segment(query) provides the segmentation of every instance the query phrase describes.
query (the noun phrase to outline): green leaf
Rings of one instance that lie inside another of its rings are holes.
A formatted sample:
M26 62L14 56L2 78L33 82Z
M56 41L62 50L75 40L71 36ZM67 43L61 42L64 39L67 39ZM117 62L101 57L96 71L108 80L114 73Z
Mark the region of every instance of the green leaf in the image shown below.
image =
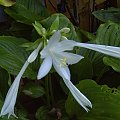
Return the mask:
M67 17L62 14L54 14L52 15L46 19L42 20L41 23L46 29L47 30L49 30L53 22L56 20L56 21L58 25L58 18L59 20L59 26L56 26L56 29L57 27L60 31L62 28L68 27L66 28L70 28L70 30L69 35L68 33L66 37L69 39L72 39L78 41L80 41L76 33L75 29L73 25Z
M7 32L7 35L18 37L26 38L27 39L31 39L31 36L33 27L29 25L24 25L26 24L19 23L15 21L11 23L11 28L10 26L9 31L8 29L6 33L4 33L4 36Z
M15 1L9 0L0 0L0 5L2 5L8 7L9 7L15 4Z
M70 65L71 71L71 76L73 81L79 82L79 80L85 79L89 79L87 78L92 79L93 74L93 70L91 61L87 58L82 59L79 63L78 61L78 63L71 66Z
M116 23L109 21L107 23L103 24L102 23L97 31L96 40L95 38L95 43L100 44L102 44L114 46L119 46L120 44L120 33L119 35L120 31L120 25Z
M20 45L26 42L29 42L24 39L18 38L7 36L1 36L0 39L0 55L1 53L0 60L0 66L9 72L10 74L17 75L20 70L28 57L28 55L31 53L26 52L24 48L23 50L22 46L21 48ZM34 71L33 70L30 65L29 66L25 72L23 76L24 77L29 77L27 78L35 79L36 77L36 72Z
M115 71L120 72L120 59L109 57L104 57L103 60L103 62L107 65L112 67Z
M16 0L17 3L21 4L25 7L30 11L33 13L38 14L36 15L40 16L41 19L47 18L49 15L48 11L44 4L43 5L43 0Z
M102 44L105 45L116 46L120 46L120 25L116 23L109 21L107 23L103 24L101 24L97 31L96 37L97 38L92 40L88 43ZM102 76L102 74L108 70L108 67L103 64L103 57L107 56L106 55L90 50L80 48L81 52L80 50L80 54L81 54L86 57L90 59L93 65L93 69L94 75L97 75L98 77Z
M96 18L104 22L107 22L109 20L114 21L112 22L120 23L120 9L118 8L110 8L107 10L102 10L94 11L93 14Z
M40 36L44 36L45 38L46 30L39 22L35 21L35 25L34 23L33 25L35 29L38 33Z
M49 112L49 111L48 107L44 106L42 106L37 110L36 114L36 118L39 120L54 120L56 120L52 118L52 119L51 118L48 114Z
M109 22L106 23L101 25L99 28L97 32L96 43L99 44L104 44L114 46L120 46L120 25L109 21ZM112 67L115 71L120 72L120 70L119 59L110 57L108 56L109 57L105 57L103 60L105 64Z
M26 86L25 85L23 90L24 94L25 94L31 97L36 98L43 96L45 93L45 89L41 86L31 83L28 83Z
M92 102L93 106L93 107L88 113L79 105L78 104L74 99L71 94L69 96L66 102L66 110L67 112L71 117L76 116L78 120L119 120L120 118L119 112L120 110L120 91L114 88L109 88L108 86L104 85L99 85L94 82L95 81L89 80L82 80L77 86L78 89Z
M80 32L84 35L90 40L93 40L97 37L92 33L88 32L82 29L80 29Z
M6 13L18 22L24 23L29 25L33 25L31 24L34 23L34 21L40 20L40 17L34 13L28 10L27 8L20 4L15 4L15 5L9 8L6 8L5 11Z
M50 32L52 32L54 30L58 30L59 26L59 18L58 15L52 24L50 28Z

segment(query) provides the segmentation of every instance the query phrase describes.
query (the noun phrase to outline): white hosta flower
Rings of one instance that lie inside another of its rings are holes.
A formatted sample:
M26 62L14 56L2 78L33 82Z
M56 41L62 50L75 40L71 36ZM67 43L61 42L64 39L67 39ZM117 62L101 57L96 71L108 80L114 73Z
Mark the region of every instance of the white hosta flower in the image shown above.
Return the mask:
M67 52L64 51L71 50L72 50L76 43L76 42L69 40L64 40L60 42L61 36L60 31L57 31L50 39L47 46L40 52L42 60L43 58L44 60L39 70L37 78L40 79L47 75L50 70L52 66L53 65L58 74L62 77L66 85L69 89L72 94L79 104L87 111L90 110L86 107L91 107L92 109L92 105L90 101L75 87L70 80L70 72L68 66L70 64L74 64L81 60L84 57L82 56Z
M104 54L118 58L120 58L120 47L111 46L103 45L92 44L84 43L76 43L76 47L77 46L89 49L94 50L98 52L104 53Z
M17 117L14 112L14 108L16 101L18 91L20 80L25 71L29 64L33 62L37 57L39 51L42 45L42 43L40 43L38 47L32 52L25 63L15 79L10 88L6 96L4 104L1 111L0 116L2 116L8 114L8 118L11 116L9 115L14 115L12 116Z

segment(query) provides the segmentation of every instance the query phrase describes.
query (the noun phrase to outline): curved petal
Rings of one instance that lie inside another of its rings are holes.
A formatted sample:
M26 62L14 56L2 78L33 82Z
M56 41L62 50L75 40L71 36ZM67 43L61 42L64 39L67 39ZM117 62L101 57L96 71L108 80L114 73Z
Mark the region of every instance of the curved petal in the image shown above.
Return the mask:
M57 44L60 40L61 36L60 31L56 31L58 32L55 32L48 42L48 45L40 52L41 56L41 58L44 58L48 56L49 52L49 50L50 52L52 48L57 45Z
M76 42L72 40L64 40L62 41L57 44L53 46L52 51L57 50L57 52L60 52L68 50L73 50L73 48L76 44Z
M49 56L45 58L41 66L40 65L40 70L39 68L37 79L40 79L47 75L50 70L52 66L52 58Z
M86 107L88 107L92 108L92 104L91 103L79 90L74 86L70 80L64 79L63 79L66 85L69 89L72 94L78 103L88 112L90 110Z
M58 54L57 57L58 55L62 57L60 58L65 58L66 59L66 63L69 64L74 64L78 62L85 57L83 57L83 56L71 53L66 52L62 52L60 53L56 53Z
M42 45L42 41L38 46L29 56L27 60L30 64L31 63L37 58L38 54L39 51Z
M120 58L120 47L118 47L103 45L92 44L84 43L76 43L76 47L77 46L89 49L99 52L103 53L104 54L118 58Z
M27 61L26 61L19 73L15 79L8 92L6 96L4 104L1 111L0 116L8 114L8 116L9 118L11 114L12 115L16 117L16 115L14 113L14 108L16 101L16 99L18 91L18 87L19 87L20 80L22 76L29 64Z
M67 66L65 67L58 66L60 65L54 60L53 61L53 65L56 71L63 79L67 79L70 80L70 72L68 67Z
M56 31L58 32L55 32L49 40L48 43L47 48L48 46L48 48L53 46L60 41L61 35L60 31Z

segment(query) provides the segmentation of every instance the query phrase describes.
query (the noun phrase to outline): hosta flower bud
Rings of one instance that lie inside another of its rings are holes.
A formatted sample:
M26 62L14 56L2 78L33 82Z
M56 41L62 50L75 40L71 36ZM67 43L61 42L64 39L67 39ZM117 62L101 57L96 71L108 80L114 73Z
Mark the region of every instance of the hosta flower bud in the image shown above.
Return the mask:
M63 28L59 31L62 33L66 33L70 32L70 28L69 28L65 27L67 28Z

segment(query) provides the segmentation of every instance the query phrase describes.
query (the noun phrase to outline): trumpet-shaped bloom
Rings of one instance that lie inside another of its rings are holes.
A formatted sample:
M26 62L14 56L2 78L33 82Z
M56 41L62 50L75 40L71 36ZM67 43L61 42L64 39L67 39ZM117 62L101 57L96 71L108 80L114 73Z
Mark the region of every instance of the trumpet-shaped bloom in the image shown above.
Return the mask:
M33 62L36 58L40 49L42 45L42 43L40 43L36 49L32 52L25 63L15 79L10 88L6 96L4 104L1 111L0 116L2 116L8 114L8 118L9 118L11 114L12 115L16 117L17 117L14 112L14 108L16 101L18 91L20 80L25 71L29 64Z
M76 43L76 47L77 46L89 49L94 50L98 52L100 52L107 55L118 58L120 58L120 47L118 47L103 45L91 44L85 43Z
M68 66L70 64L74 64L81 60L84 57L82 56L67 52L64 51L71 50L72 50L76 43L76 42L69 40L64 40L60 42L61 38L61 36L60 31L57 31L50 39L47 46L40 52L42 60L43 59L44 59L42 64L39 70L37 78L40 79L47 75L50 70L52 66L53 65L58 74L62 77L66 85L69 89L72 94L78 103L87 111L90 110L86 107L92 107L92 105L90 101L74 86L70 80L70 72Z

